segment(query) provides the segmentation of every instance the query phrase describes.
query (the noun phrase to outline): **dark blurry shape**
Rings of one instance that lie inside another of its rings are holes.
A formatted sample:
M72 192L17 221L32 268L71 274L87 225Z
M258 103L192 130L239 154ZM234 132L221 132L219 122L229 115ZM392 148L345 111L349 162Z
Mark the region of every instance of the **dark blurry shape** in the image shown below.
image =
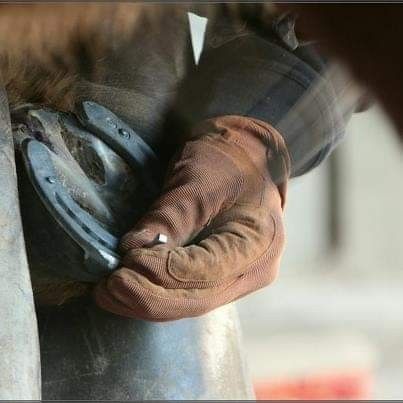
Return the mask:
M356 113L360 113L364 112L368 110L375 104L375 100L374 97L369 94L369 92L367 92L361 96L357 103L357 105L354 111Z
M281 8L295 11L299 14L301 23L300 28L305 34L320 40L321 47L329 53L337 57L349 67L353 75L359 82L370 90L384 106L396 125L401 137L403 132L403 116L401 110L403 102L403 80L402 76L403 64L403 55L400 50L403 37L403 5L387 3L381 4L324 4L291 4L277 5Z

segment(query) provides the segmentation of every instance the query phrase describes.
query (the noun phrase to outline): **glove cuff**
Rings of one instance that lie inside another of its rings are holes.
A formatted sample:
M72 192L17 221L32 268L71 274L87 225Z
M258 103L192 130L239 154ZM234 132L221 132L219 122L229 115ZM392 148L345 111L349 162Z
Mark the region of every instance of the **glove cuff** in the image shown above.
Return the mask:
M235 115L227 115L204 120L195 126L192 131L192 137L199 137L208 133L216 133L224 136L231 136L232 139L236 138L236 142L249 156L256 164L257 166L262 165L260 161L266 161L269 174L271 179L278 187L283 200L282 204L284 207L286 196L286 185L290 176L291 170L291 165L290 156L285 142L283 137L274 127L267 123L258 119Z

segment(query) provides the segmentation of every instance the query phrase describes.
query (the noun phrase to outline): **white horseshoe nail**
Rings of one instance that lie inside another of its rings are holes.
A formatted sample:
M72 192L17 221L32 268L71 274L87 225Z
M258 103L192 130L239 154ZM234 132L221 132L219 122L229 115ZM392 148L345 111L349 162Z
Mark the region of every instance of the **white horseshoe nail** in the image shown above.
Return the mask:
M160 233L159 233L156 238L156 244L166 244L168 241L168 239L167 235Z

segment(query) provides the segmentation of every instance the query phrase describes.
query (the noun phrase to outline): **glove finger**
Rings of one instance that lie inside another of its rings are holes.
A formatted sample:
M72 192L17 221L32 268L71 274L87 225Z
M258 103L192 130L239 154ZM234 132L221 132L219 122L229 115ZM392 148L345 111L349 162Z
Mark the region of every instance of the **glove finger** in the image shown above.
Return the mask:
M169 254L169 260L167 264L167 271L171 278L175 279L182 288L210 288L243 275L249 271L255 261L266 254L276 256L281 255L284 244L284 232L282 218L273 214L266 214L259 217L244 216L236 221L230 221L214 229L214 233L210 235L197 244L173 249Z
M103 309L118 315L138 319L161 322L172 320L176 320L188 317L198 316L212 309L230 301L227 294L223 292L228 286L217 287L212 293L211 290L202 290L193 292L189 290L166 289L149 282L147 279L128 269L124 268L117 271L115 275L109 279L106 286L99 284L94 291L95 302Z
M129 308L129 307L122 303L111 294L107 289L107 279L100 281L94 289L93 294L94 299L98 306L103 309L120 316L128 317L129 318L133 318L133 309Z
M232 203L240 191L242 180L242 175L237 167L227 155L206 141L193 141L186 145L180 159L174 166L161 198L154 204L152 208L131 231L122 238L121 245L122 253L132 249L151 246L157 242L158 235L163 233L167 238L167 246L172 247L184 245L196 236L221 209L228 203Z

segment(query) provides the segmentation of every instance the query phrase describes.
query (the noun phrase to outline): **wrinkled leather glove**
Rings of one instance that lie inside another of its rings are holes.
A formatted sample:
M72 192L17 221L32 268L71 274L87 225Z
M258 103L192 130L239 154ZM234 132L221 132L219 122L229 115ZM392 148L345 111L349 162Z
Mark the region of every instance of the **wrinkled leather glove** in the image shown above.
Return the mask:
M244 296L271 283L277 274L284 245L283 212L289 169L289 156L282 137L272 126L260 120L236 116L225 116L204 121L196 127L191 138L171 164L161 197L155 203L133 230L123 237L121 247L123 254L122 267L98 285L95 290L95 300L100 307L123 316L154 321L164 321L197 316ZM160 233L168 236L168 243L155 245L155 240Z

